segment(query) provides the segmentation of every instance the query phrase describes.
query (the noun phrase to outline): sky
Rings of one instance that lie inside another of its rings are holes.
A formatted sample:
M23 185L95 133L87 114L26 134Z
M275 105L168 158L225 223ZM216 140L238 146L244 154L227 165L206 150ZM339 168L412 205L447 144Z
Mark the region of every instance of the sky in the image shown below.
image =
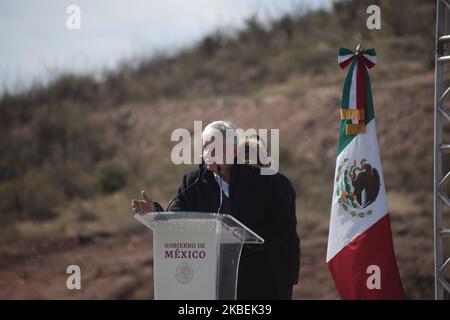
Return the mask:
M331 9L332 0L98 0L0 0L0 90L19 91L27 88L34 82L50 80L58 74L64 72L87 73L101 74L102 71L112 69L120 63L138 57L150 57L159 51L172 52L191 45L205 36L218 29L229 32L242 28L247 18L255 14L261 22L266 22L287 13L302 12L319 8ZM80 10L80 29L71 30L66 27L70 14L66 12L69 5L77 5Z

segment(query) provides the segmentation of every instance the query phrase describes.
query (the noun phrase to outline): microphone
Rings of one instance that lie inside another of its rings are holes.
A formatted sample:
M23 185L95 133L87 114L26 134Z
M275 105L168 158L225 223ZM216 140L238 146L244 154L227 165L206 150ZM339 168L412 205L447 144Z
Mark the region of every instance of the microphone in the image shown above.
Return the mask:
M220 180L219 178L220 194L220 201L219 206L217 210L217 213L218 215L222 206L223 198L223 192L222 181L221 170L220 165L217 165L218 173Z
M199 165L199 173L195 181L191 184L184 190L181 192L177 194L170 200L168 205L166 211L169 211L170 205L179 197L191 188L202 178L206 171L205 163L202 155L201 158L201 162Z

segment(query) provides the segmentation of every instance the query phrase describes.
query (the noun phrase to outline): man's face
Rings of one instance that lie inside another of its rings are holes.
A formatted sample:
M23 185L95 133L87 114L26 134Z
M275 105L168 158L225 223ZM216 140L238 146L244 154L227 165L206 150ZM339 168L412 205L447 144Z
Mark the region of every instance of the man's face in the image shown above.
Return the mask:
M224 167L229 165L226 163L227 151L225 140L220 147L220 144L214 143L214 138L210 140L203 140L203 157L207 170L217 173L218 171L218 166Z
M217 162L220 162L218 156L219 156L217 151L218 151L216 146L213 142L213 140L206 140L208 141L203 141L203 159L205 163L207 170L217 173L218 169L217 168Z

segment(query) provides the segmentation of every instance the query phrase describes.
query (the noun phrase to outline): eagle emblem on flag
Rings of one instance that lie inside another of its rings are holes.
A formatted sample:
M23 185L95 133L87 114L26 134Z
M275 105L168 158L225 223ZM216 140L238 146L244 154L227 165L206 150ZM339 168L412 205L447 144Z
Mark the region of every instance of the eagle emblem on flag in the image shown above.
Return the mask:
M375 168L364 159L360 160L359 167L356 160L350 161L346 157L338 168L336 178L336 194L339 204L345 212L350 213L352 217L358 217L363 218L372 214L373 210L363 210L371 204L376 201L380 188L380 177L377 169Z

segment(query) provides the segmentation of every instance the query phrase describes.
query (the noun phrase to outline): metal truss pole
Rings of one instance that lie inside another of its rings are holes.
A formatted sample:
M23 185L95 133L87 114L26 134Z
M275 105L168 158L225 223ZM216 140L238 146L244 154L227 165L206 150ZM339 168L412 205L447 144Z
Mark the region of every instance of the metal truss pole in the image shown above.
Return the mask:
M443 247L442 238L450 235L450 229L443 228L442 221L442 205L450 206L450 200L443 190L444 186L450 181L450 171L443 175L442 160L442 153L450 153L450 144L442 144L442 120L450 121L450 114L444 106L444 100L450 91L450 87L444 91L443 80L443 65L450 62L450 54L446 53L447 45L450 45L450 36L447 29L448 19L450 8L450 2L447 0L437 0L436 29L436 46L435 69L435 92L434 125L434 247L435 279L435 299L439 300L444 298L444 292L450 293L450 283L444 278L444 272L450 264L450 257L443 263Z

